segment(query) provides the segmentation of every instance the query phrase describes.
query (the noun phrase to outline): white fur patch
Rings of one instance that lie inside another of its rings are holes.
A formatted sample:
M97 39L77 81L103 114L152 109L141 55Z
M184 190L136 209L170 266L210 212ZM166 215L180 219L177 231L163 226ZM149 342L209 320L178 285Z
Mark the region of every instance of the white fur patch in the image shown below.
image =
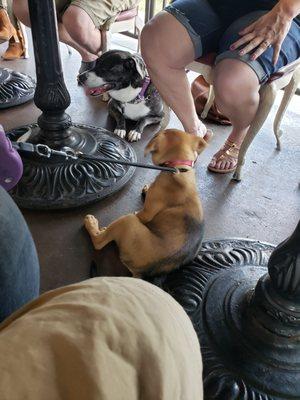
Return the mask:
M131 130L128 134L128 140L131 142L137 141L141 139L141 133L135 130Z
M132 57L135 63L137 71L141 77L143 80L147 74L146 68L144 62L142 58L139 54L133 54Z
M101 95L101 100L104 102L108 102L110 98L109 94L106 92Z
M120 102L124 103L129 102L136 98L139 94L141 90L141 88L133 88L130 84L128 87L118 90L110 90L109 93L112 98Z
M93 72L88 72L86 73L87 79L84 83L87 87L93 88L101 86L107 83L107 82L103 80L104 79L98 76Z
M150 108L145 105L145 102L140 102L135 104L133 103L126 103L123 105L124 109L123 114L125 118L130 119L134 121L136 121L148 115L150 111Z
M114 131L114 135L115 134L120 137L124 139L126 135L126 130L119 129L115 129Z

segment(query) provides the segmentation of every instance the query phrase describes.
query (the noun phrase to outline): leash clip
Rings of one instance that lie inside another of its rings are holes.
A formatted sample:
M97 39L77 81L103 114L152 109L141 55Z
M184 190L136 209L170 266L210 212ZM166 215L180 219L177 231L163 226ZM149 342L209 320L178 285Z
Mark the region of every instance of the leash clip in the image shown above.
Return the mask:
M47 145L42 144L38 144L35 146L35 150L38 155L42 157L50 158L52 151Z
M68 147L64 147L63 150L56 150L52 149L48 146L43 144L37 144L35 147L36 152L39 156L49 158L52 156L61 156L68 160L69 158L73 159L77 159L78 157L77 153L72 149Z
M74 159L78 159L80 154L82 154L82 152L76 151L71 148L67 147L62 147L64 148L60 151L57 151L57 155L59 152L59 154L64 155L66 159L70 159L69 158L76 160ZM56 151L54 149L54 155Z

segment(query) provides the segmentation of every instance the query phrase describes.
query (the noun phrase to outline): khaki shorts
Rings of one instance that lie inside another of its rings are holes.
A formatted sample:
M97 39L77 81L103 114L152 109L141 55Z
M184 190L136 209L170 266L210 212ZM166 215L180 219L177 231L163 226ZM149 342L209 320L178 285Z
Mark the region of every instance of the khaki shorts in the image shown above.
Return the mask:
M63 14L70 5L76 6L82 9L89 15L93 22L96 28L103 30L108 30L118 14L122 11L135 7L139 2L141 0L55 0L56 7L59 21L61 19Z

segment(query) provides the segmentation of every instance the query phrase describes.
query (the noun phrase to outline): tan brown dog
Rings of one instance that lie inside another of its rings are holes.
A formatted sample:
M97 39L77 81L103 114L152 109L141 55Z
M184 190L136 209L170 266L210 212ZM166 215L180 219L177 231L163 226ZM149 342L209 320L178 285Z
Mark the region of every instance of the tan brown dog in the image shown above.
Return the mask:
M99 250L111 241L115 241L118 246L121 260L135 277L141 277L154 276L166 273L192 260L195 256L201 245L204 227L202 206L196 188L195 175L193 165L198 155L205 148L210 137L208 133L204 138L197 137L175 129L170 129L159 132L149 143L145 149L145 154L151 152L153 163L159 165L178 167L178 173L166 172L161 172L149 188L144 188L146 195L144 206L141 211L121 217L112 223L106 228L99 228L97 219L91 215L85 216L85 226L89 233L95 248Z

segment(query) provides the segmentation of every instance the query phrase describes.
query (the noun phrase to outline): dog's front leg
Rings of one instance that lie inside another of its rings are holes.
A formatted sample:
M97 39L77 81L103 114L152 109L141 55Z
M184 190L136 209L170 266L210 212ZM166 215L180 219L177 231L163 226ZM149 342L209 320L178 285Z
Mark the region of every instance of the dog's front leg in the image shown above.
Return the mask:
M135 213L135 214L143 224L150 222L163 208L163 204L158 201L157 201L154 203L152 203L148 201L144 206L145 207L141 210Z
M136 217L137 216L141 223L145 224L151 221L157 213L158 212L152 212L155 210L148 211L144 209L141 210L135 213Z
M128 139L130 142L137 141L141 139L141 135L146 126L157 123L161 122L162 118L163 117L153 116L149 116L144 118L143 118L140 120L138 122L134 128L134 129L130 131L128 135Z
M122 112L122 110L118 103L112 100L109 103L109 114L114 118L116 122L116 126L114 132L116 135L124 139L126 136L126 120Z

